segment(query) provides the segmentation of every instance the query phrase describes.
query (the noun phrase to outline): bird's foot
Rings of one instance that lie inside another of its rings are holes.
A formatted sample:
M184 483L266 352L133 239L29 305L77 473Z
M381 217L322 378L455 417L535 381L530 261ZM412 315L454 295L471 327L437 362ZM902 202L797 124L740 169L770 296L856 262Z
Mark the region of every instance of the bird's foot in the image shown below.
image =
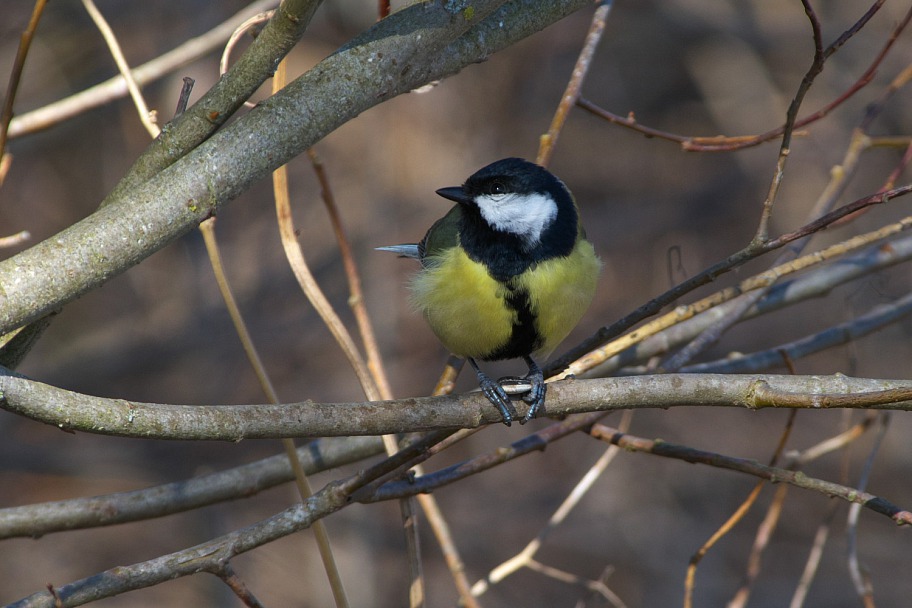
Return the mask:
M469 361L475 370L478 378L480 388L482 392L494 406L498 408L502 416L502 422L507 426L511 426L512 421L517 415L516 411L503 387L480 370L474 360L470 358Z
M506 394L517 394L522 393L522 400L530 406L526 415L520 420L520 424L524 424L533 418L544 403L546 390L542 371L533 363L530 367L530 371L528 375L522 377L512 376L501 377L498 382L505 390Z
M517 413L504 389L498 382L485 375L484 377L479 376L479 383L482 392L495 407L497 407L501 414L503 423L507 426L511 426L512 421L517 415Z
M531 385L530 391L522 397L525 402L529 404L529 409L527 413L519 423L524 424L534 418L543 405L545 400L546 390L546 385L544 381L543 370L530 358L526 356L525 360L529 367L529 371L525 378Z

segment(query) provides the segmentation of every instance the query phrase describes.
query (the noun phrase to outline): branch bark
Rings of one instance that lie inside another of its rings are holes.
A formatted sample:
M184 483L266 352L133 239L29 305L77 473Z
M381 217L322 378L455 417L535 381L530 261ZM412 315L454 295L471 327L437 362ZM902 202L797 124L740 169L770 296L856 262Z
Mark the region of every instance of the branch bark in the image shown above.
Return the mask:
M368 435L473 427L501 422L499 414L479 392L456 396L412 398L360 403L301 403L244 405L177 405L144 403L82 395L4 372L0 374L0 408L67 430L119 436L179 440L212 440L237 441L247 438ZM714 406L756 409L774 407L822 409L833 408L859 408L912 410L912 380L857 379L844 376L798 376L707 374L665 374L661 375L565 381L550 384L546 415L559 416L585 412L684 406ZM515 402L519 409L527 406L521 401Z

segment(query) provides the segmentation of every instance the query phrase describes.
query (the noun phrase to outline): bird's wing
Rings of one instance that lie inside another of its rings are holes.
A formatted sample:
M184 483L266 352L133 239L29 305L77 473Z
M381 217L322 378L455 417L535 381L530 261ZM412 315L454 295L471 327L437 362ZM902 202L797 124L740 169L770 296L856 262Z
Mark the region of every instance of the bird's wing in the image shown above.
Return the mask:
M456 205L442 218L436 221L427 232L425 236L417 246L419 257L423 264L427 258L432 257L447 249L458 246L458 234L459 226L462 215L461 205Z
M429 259L447 249L454 247L458 244L458 230L462 212L459 205L455 205L445 216L434 223L420 242L416 244L402 244L375 248L376 250L392 252L400 256L419 260L425 266L429 264Z

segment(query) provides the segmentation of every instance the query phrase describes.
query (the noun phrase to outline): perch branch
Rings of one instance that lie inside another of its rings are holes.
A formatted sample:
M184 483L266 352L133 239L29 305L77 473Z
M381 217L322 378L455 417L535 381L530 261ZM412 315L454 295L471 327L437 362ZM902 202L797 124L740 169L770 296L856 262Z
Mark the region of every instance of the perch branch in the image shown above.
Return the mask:
M441 429L470 428L501 422L497 412L480 392L456 396L408 398L364 403L299 403L219 406L151 404L83 395L31 380L0 369L0 408L67 430L119 436L182 440L238 441L242 439L317 436L368 435ZM844 376L796 376L709 374L666 374L658 375L555 382L551 385L547 407L548 416L629 409L692 406L741 407L752 409L776 407L817 409L842 408L912 410L912 380L857 379ZM519 409L527 406L517 401Z

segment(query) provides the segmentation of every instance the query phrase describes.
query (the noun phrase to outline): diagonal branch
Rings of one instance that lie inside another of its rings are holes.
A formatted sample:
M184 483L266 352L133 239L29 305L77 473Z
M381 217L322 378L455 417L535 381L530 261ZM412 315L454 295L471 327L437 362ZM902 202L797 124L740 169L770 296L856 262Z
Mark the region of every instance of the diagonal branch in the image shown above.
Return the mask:
M820 479L812 478L801 472L762 464L754 460L732 457L656 440L645 439L631 436L601 424L596 424L591 431L592 436L631 451L638 451L681 460L692 463L699 463L749 474L775 483L785 483L848 501L889 517L896 523L902 525L912 525L912 512L901 508L880 497L856 489Z
M222 471L151 487L112 494L17 506L0 509L0 539L19 537L37 537L56 532L140 521L187 511L230 500L250 497L264 490L293 480L294 476L286 454L282 453L265 459ZM311 474L359 461L382 452L383 447L379 437L347 438L323 438L309 443L297 449L297 455L305 472Z

